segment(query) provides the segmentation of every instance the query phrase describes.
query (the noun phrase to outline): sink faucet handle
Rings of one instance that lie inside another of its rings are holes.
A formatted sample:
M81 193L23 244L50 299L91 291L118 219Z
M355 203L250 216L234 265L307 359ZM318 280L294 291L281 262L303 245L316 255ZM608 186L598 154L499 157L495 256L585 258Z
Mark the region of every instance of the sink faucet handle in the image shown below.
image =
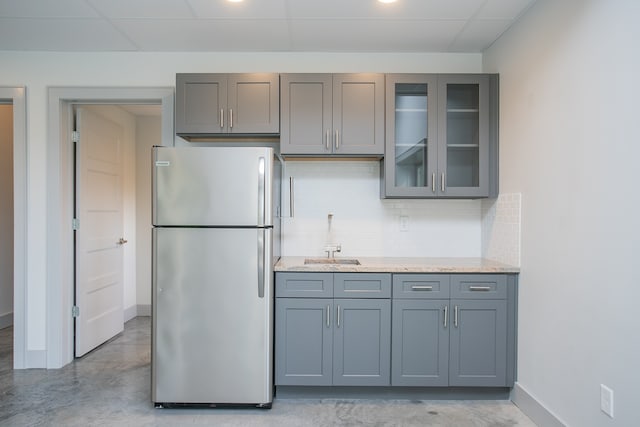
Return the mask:
M335 252L341 252L341 245L339 244L335 246Z

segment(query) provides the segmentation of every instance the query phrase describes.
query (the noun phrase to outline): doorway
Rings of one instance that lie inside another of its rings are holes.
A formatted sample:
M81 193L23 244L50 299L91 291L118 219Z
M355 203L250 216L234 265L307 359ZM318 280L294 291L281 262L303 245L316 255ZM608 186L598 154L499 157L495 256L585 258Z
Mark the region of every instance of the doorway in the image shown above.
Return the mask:
M75 357L80 357L123 331L124 323L137 316L150 316L151 279L149 262L151 255L150 153L153 145L161 145L161 109L159 104L142 105L124 104L85 104L74 104L74 130L73 139L75 147L74 240L75 247L74 338Z
M73 242L74 192L73 178L75 173L71 135L74 119L74 107L91 105L93 109L99 106L110 109L131 110L127 113L134 116L143 114L132 110L154 107L159 114L154 120L158 123L154 145L174 145L173 122L173 88L49 88L49 142L47 156L49 170L47 179L49 214L47 221L47 281L49 290L47 294L47 341L46 368L59 368L72 361L74 352L74 323L72 315L74 300L73 278L75 274L74 265L75 254ZM150 288L150 268L144 266L146 256L135 256L144 245L136 245L134 256L125 258L132 264L140 261L141 265L133 268L132 283L138 282L137 272L149 271L148 283ZM123 307L124 316L150 315L151 307L143 303ZM150 215L146 217L148 226L136 226L136 215L129 221L134 230L150 229ZM148 167L150 172L150 155L142 154L127 158L138 158L141 165L149 163ZM132 300L136 301L137 293L147 293L134 287ZM142 174L135 162L131 169L135 175ZM133 190L133 211L138 201ZM139 241L146 240L134 231ZM134 177L132 182L145 186ZM150 264L150 236L148 246ZM140 203L144 203L144 197L140 197ZM148 203L150 208L150 195Z
M13 351L13 290L14 286L13 273L13 252L14 248L13 237L14 232L13 207L13 103L0 103L0 373L12 369Z
M13 160L12 188L13 194L13 247L12 252L13 262L10 266L12 274L13 298L12 311L13 335L11 344L13 351L13 368L23 368L27 366L26 335L26 307L25 302L27 269L26 264L27 242L26 218L27 210L27 170L26 115L25 87L0 87L0 104L10 106L12 110L11 122L6 125L12 130L12 151L11 155Z

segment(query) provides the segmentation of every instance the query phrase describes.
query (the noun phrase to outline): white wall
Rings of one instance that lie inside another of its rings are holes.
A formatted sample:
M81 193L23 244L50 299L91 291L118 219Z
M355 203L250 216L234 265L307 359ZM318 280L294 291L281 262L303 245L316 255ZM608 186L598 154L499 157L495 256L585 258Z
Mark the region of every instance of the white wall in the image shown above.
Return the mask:
M286 161L284 182L288 183L289 176L294 176L294 217L283 219L283 255L296 256L326 256L322 248L328 243L342 244L342 256L368 256L479 257L481 253L481 202L477 200L380 200L380 163L376 161ZM289 203L288 186L285 186L284 203L284 214L288 215ZM400 216L407 216L408 226L406 231L400 230ZM331 235L328 234L328 213L333 213Z
M27 202L29 211L27 217L27 308L26 312L27 336L27 350L46 350L46 224L47 200L46 196L47 122L47 88L53 86L133 87L171 87L175 85L175 74L179 72L417 72L425 73L450 72L481 72L482 58L480 54L390 54L284 53L74 53L48 52L19 52L1 51L0 56L0 85L27 86L27 124L28 146L27 161L28 179Z
M137 242L136 251L136 302L140 310L139 314L150 314L151 296L151 283L152 279L151 272L151 233L152 229L151 208L152 204L151 189L151 148L155 145L160 145L161 139L161 120L160 116L137 117L136 140L136 191L137 195L136 202L136 238Z
M500 136L501 191L522 193L522 254L519 303L518 360L518 385L569 426L639 426L638 397L640 347L637 314L640 297L640 271L637 266L640 252L640 198L638 170L640 151L638 136L638 101L640 97L640 25L640 2L629 0L554 1L539 0L517 25L500 38L484 55L484 71L501 73ZM613 421L600 411L600 383L614 389L615 417Z
M7 326L12 324L13 300L13 206L13 106L9 104L0 105L0 328Z

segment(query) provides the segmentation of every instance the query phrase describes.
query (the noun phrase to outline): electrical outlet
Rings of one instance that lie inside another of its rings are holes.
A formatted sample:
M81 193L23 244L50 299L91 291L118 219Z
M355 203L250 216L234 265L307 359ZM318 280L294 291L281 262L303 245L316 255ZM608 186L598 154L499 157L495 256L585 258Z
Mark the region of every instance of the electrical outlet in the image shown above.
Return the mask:
M408 231L409 229L409 217L405 215L401 215L399 218L399 227L400 231Z
M613 418L614 416L614 394L613 390L601 383L601 410L610 417Z

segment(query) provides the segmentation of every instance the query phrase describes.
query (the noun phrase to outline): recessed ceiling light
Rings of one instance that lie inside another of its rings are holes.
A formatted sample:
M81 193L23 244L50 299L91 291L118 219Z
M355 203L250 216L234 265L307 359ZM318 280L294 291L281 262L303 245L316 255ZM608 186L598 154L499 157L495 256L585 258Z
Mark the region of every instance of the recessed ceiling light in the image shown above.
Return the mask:
M381 3L385 3L386 4L390 3L394 3L398 0L377 0Z
M244 0L226 0L230 2L237 3L241 2Z

